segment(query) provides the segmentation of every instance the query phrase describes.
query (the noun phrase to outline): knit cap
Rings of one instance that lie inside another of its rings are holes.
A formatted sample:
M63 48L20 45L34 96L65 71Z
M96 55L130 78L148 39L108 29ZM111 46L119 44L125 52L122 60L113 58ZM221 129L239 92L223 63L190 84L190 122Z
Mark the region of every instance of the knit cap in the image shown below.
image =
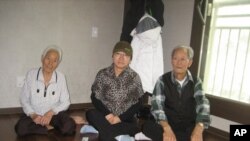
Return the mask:
M133 51L131 46L130 43L129 43L125 41L120 41L117 43L116 44L113 50L113 54L117 52L121 52L120 51L125 53L127 55L131 57L132 60L132 57Z

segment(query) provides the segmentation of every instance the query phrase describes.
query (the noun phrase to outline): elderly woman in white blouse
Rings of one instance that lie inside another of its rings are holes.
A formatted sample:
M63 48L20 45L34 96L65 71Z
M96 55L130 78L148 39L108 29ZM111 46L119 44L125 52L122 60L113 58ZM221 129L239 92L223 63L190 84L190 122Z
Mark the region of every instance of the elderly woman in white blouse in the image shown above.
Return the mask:
M27 73L25 81L20 97L21 104L23 109L24 113L20 118L15 127L16 134L22 136L32 134L48 134L48 128L46 127L53 126L57 130L64 135L71 135L75 133L75 129L76 125L73 119L69 117L66 111L69 107L70 103L69 94L65 78L63 74L56 70L62 58L62 53L61 49L54 45L52 45L45 49L43 53L41 58L42 66L38 68L32 69Z

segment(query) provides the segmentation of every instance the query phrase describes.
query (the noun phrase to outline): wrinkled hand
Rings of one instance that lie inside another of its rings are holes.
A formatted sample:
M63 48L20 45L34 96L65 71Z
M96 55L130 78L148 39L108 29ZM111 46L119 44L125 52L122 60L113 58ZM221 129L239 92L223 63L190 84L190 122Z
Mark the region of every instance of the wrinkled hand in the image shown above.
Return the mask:
M202 135L203 131L203 127L198 124L197 123L192 133L191 137L191 141L202 141L203 140Z
M114 116L111 124L116 124L121 122L120 118L118 116Z
M45 115L41 117L41 125L46 126L47 124L48 126L50 122L54 114L55 113L51 110L47 112L44 114Z
M105 117L107 121L111 124L112 124L114 119L114 115L112 113L105 116Z
M163 130L163 141L176 141L176 138L174 133L171 128L171 127L168 123L167 121L160 121L160 125L162 126Z
M163 130L164 128L163 137L163 141L176 141L176 139L175 135L170 126L168 127L164 127Z
M41 126L41 120L42 116L38 115L34 113L35 114L33 114L30 116L34 123L35 122L36 124L40 124Z
M114 115L115 114L109 114L104 117L109 121L110 124L116 124L121 122L120 118L119 117Z

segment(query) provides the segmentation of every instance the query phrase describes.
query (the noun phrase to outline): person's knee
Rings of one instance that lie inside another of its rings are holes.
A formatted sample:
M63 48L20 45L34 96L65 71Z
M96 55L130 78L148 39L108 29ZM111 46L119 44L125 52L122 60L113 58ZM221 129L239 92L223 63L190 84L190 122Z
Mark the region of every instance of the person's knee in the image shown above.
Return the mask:
M153 121L145 121L143 125L142 126L142 132L144 132L144 133L148 131L149 129L150 131L152 127L151 127L153 123L151 122Z
M15 131L18 136L25 136L27 134L28 128L27 124L26 123L21 121L20 119L16 124L15 127Z
M76 126L76 124L74 120L70 118L69 120L65 122L64 127L63 127L61 132L62 132L63 135L71 135L75 134Z
M158 124L152 121L149 121L149 120L145 122L142 127L142 132L148 137L155 141L162 140L163 140L163 136L162 135L163 131L162 127Z
M92 119L92 117L96 116L96 112L98 112L94 109L90 109L86 111L86 118L88 121Z
M24 136L26 134L22 131L24 131L19 122L15 125L15 131L18 136Z

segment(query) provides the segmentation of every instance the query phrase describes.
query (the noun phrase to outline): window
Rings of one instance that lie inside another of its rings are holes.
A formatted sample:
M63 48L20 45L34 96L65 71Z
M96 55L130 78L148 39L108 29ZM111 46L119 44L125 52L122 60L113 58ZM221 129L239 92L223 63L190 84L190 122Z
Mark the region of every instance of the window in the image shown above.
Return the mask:
M209 30L209 34L207 44L207 51L202 53L205 57L205 63L200 64L203 69L203 84L205 93L230 99L247 103L250 103L250 86L247 84L250 79L250 14L250 0L214 0L211 9L211 20Z

